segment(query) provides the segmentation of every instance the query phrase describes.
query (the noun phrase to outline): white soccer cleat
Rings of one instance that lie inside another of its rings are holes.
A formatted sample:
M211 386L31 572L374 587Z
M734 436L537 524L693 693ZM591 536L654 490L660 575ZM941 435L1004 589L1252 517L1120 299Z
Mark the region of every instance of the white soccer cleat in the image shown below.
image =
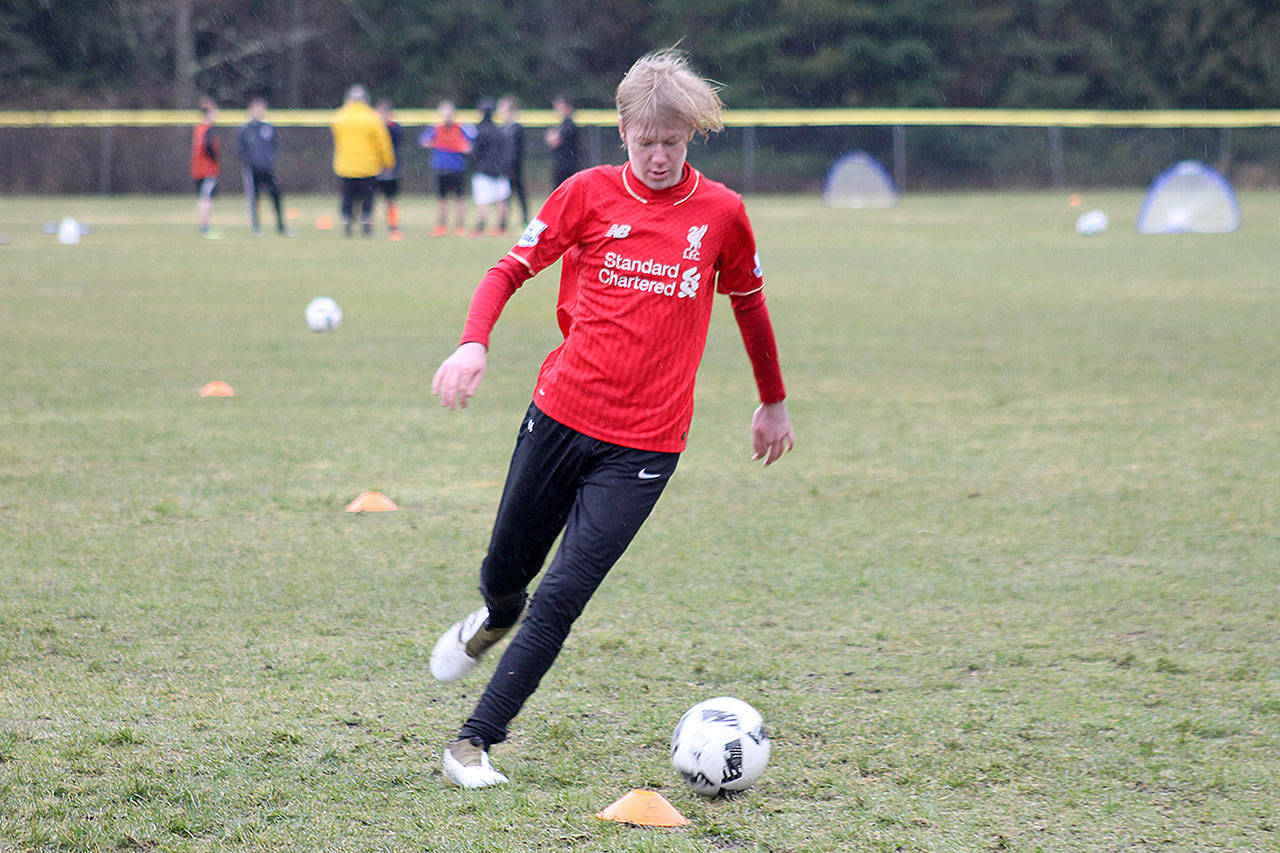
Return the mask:
M430 671L437 680L446 682L460 679L474 669L482 656L515 626L489 630L485 626L488 615L487 607L481 607L450 627L439 639L435 645L430 660Z
M454 784L464 788L473 789L482 788L505 784L509 781L507 777L493 768L484 744L465 738L447 744L442 753L443 763L442 767L445 778Z

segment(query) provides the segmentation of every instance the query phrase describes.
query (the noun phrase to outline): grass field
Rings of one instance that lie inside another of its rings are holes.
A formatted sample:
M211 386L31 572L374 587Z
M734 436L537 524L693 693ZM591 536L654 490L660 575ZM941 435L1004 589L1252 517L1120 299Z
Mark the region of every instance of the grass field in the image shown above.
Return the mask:
M237 197L217 203L225 240L197 240L190 199L0 198L0 205L0 568L0 848L17 849L576 851L1125 850L1280 849L1280 233L1274 195L1244 195L1245 227L1229 236L1141 237L1133 231L1138 192L1086 196L1111 214L1111 232L1082 239L1060 194L910 196L889 212L830 212L808 198L750 198L799 444L768 471L748 462L753 383L726 303L718 308L700 380L692 443L654 516L599 593L495 760L514 784L482 793L449 788L438 773L438 747L470 709L485 678L441 686L426 671L435 636L476 602L476 572L513 439L540 358L555 344L553 276L545 274L516 296L497 328L487 382L466 412L442 412L428 395L431 373L454 344L474 281L508 246L500 240L426 239L432 206L409 199L404 242L347 240L309 225L333 200L300 198L299 239L251 238ZM686 789L667 764L669 731L688 704L727 693L758 706L775 740L763 781L737 799L704 802ZM693 822L684 830L639 829L592 816L630 788L657 789ZM301 319L307 300L332 295L347 313L337 333L310 334ZM59 246L40 226L69 213L95 226L79 246ZM343 506L370 488L399 503L396 513L350 516ZM217 378L235 387L234 399L200 398L200 387Z

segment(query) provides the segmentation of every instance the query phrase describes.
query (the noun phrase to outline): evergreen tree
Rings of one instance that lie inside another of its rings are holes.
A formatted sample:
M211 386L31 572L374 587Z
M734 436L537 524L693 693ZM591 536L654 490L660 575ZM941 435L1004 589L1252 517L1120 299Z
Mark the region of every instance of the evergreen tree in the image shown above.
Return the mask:
M373 0L12 0L0 7L0 92L12 106L85 104L186 106L196 92L235 102L265 92L277 106L331 106L354 80L407 105L428 105L444 95L469 103L480 96L512 91L534 105L563 90L590 105L607 106L620 74L644 51L678 44L691 53L697 66L726 85L725 98L734 107L926 106L1152 108L1270 108L1280 87L1280 7L1251 0L1107 0L1092 4L1065 0L734 0L662 0L645 5L617 0L485 0L387 3Z

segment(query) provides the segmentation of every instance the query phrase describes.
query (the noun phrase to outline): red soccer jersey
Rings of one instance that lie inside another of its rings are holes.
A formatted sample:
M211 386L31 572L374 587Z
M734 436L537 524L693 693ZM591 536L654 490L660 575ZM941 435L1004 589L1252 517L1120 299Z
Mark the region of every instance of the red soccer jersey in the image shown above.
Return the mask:
M762 282L754 238L741 197L686 165L683 179L669 190L653 191L640 182L626 166L601 166L575 174L555 191L507 257L493 271L499 275L510 266L511 289L564 256L556 315L565 340L542 363L533 402L550 417L597 439L638 449L671 452L683 451L692 414L695 375L704 350L715 291L739 296L761 290ZM497 305L473 306L462 340L485 342L508 291Z
M467 155L472 149L472 142L468 137L465 129L459 124L441 124L434 128L434 134L431 138L430 146L436 150Z
M203 122L194 128L192 138L190 171L192 179L199 180L207 178L217 178L219 174L220 141L215 135L209 135L213 125Z

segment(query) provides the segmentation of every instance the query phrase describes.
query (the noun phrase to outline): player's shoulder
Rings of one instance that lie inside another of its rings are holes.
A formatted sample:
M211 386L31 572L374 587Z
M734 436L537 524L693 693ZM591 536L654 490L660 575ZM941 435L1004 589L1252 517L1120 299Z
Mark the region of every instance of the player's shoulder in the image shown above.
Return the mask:
M725 184L708 177L698 170L697 175L699 182L697 194L703 196L705 201L722 204L732 207L737 207L743 203L741 194L731 188Z
M584 194L588 197L597 198L602 194L611 191L619 192L623 189L622 166L605 164L586 168L571 175L560 186L566 192L576 194Z
M579 180L594 183L604 182L621 184L623 165L601 164L583 169L573 175L569 180Z
M708 178L704 173L696 172L698 184L689 200L700 208L713 212L712 215L721 216L726 218L745 217L745 206L741 194L721 182Z

